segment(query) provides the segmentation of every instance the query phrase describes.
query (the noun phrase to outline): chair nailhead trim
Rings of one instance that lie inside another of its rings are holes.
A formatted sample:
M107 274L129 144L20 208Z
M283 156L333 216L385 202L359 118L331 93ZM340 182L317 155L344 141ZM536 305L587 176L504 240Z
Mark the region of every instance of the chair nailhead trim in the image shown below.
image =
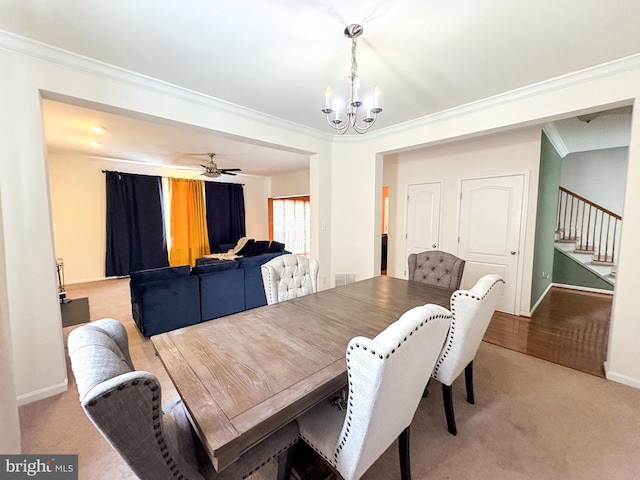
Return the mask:
M161 423L158 422L153 424L153 429L156 430L155 435L157 439L157 443L163 459L174 477L178 476L178 480L189 480L189 478L183 475L175 461L171 456L164 438ZM152 421L158 420L160 416L157 412L160 407L160 394L154 393L160 390L159 384L147 378L141 385L149 387L149 391L152 392ZM127 384L121 384L113 389L104 393L101 398L109 398L112 394L125 389ZM98 399L92 399L87 403L87 407L93 407L98 403ZM134 387L140 385L140 380L132 380L130 385Z
M320 451L307 439L302 435L299 436L328 462L331 466L336 467L338 460L338 456L347 442L351 428L351 424L353 412L353 401L354 391L351 382L352 374L351 376L350 353L351 353L348 349L346 359L349 382L349 399L348 397L349 408L347 414L348 421L344 434L335 450L333 460L329 459L325 454ZM434 315L422 322L399 343L397 347L391 350L391 354L401 347L402 343L406 342L409 336L412 336L413 332L417 330L433 319L440 318L448 318L448 315ZM350 345L350 350L354 350L356 348L361 348L365 351L367 351L367 347L358 343ZM379 359L383 360L390 357L390 353L385 356L378 354ZM375 355L375 351L371 349L371 353Z
M448 335L446 347L443 353L436 363L431 377L437 379L439 368L445 360L452 348L456 325L455 306L455 299L461 296L470 297L475 300L480 301L484 299L495 286L499 282L506 283L501 279L495 281L487 290L483 296L481 297L476 296L466 291L461 291L459 290L453 293L451 299L451 310L452 316L450 330L450 334Z

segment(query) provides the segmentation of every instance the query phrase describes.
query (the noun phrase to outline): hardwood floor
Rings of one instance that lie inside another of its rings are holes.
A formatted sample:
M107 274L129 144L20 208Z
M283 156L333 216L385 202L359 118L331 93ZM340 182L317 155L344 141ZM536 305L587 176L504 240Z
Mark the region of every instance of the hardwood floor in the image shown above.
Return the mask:
M483 340L487 342L587 373L604 378L604 361L606 361L610 320L613 296L609 295L585 292L553 287L539 306L531 318L514 316L499 312L495 313Z

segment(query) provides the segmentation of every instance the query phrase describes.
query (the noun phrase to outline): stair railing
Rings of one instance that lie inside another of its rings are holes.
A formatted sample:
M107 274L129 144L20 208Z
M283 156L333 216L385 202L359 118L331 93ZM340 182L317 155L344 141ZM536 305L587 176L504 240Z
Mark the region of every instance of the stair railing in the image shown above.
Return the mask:
M576 242L576 253L588 253L593 255L592 263L604 265L615 265L617 261L619 235L622 217L583 197L562 187L559 187L558 216L558 221L556 233L560 242Z

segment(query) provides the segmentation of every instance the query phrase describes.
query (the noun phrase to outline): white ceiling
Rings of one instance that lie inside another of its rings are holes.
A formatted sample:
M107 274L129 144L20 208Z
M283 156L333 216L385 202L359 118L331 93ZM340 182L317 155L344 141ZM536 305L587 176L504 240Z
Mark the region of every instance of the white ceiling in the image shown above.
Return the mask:
M640 2L636 0L447 0L246 0L235 2L195 0L132 1L62 0L0 0L0 29L26 37L320 131L331 132L320 110L324 106L323 91L330 84L336 93L346 95L350 58L350 42L342 33L348 23L360 23L365 28L356 52L363 95L377 84L383 89L380 104L383 110L374 129L378 129L405 122L640 52L640 35L636 32L640 19ZM146 133L136 138L128 137L112 151L104 138L102 156L133 159L151 154L161 159L187 152L215 150L220 156L219 167L232 167L233 144L216 144L201 132L180 133L175 140L164 124L162 140L150 139L154 132L136 123ZM47 134L53 148L69 148L52 136L73 134L48 121ZM304 161L305 155L274 152L284 162ZM67 110L69 117L56 120L70 123L82 112ZM108 142L116 142L117 127L108 130ZM230 164L221 160L228 152Z
M80 156L101 159L204 170L200 167L210 159L206 153L216 153L215 160L218 168L242 168L242 175L270 176L307 169L309 165L309 155L304 152L291 152L278 147L225 137L198 127L146 118L139 114L134 117L44 99L43 103L45 135L48 153ZM91 124L106 128L103 133L95 133L90 128ZM88 143L93 140L101 143L95 148Z

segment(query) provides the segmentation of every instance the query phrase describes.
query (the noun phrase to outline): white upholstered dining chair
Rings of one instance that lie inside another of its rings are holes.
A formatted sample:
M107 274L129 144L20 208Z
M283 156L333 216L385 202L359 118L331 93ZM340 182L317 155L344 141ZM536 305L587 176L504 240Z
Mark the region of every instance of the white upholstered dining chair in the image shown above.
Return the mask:
M278 458L278 480L287 480L290 475L289 449L298 439L297 424L291 423L242 455L239 460L219 473L215 471L191 426L186 409L181 401L175 402L170 409L163 410L160 384L155 376L148 372L135 370L130 357L126 331L122 324L114 319L109 318L91 322L71 331L68 337L68 349L82 407L88 417L108 442L123 458L138 477L143 480L238 480L244 478L272 459Z
M451 316L449 311L437 305L426 305L411 309L374 338L356 337L349 342L346 352L348 379L348 396L346 409L342 410L327 400L298 418L300 437L309 445L346 480L358 480L395 440L399 438L401 480L410 480L410 461L409 428L432 369L441 350L449 328Z
M274 258L261 266L261 270L266 298L269 305L317 292L317 282L319 265L316 259L290 254L286 254Z
M442 391L446 417L449 432L453 435L457 435L452 396L452 384L464 369L468 403L474 404L475 400L473 388L473 360L492 317L497 301L502 293L504 281L501 276L494 274L482 276L470 290L458 290L451 296L451 310L452 316L451 327L441 354L431 376L442 383Z

